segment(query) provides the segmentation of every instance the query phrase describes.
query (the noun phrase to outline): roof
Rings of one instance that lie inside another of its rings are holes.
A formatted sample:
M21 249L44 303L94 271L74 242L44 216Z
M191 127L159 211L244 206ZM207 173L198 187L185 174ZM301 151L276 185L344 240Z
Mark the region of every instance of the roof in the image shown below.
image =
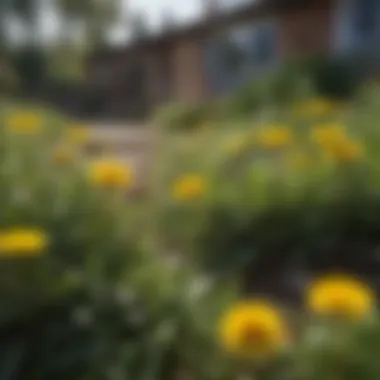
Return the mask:
M148 47L166 44L186 37L201 36L213 30L216 30L235 23L236 22L243 22L250 19L281 11L291 7L307 3L310 0L252 0L248 3L232 11L220 13L216 16L212 17L203 18L193 23L180 27L167 30L157 34L152 34L142 37L122 47L109 49L98 53L94 59L109 58L120 53L124 53L128 51L134 51L137 49L144 49Z

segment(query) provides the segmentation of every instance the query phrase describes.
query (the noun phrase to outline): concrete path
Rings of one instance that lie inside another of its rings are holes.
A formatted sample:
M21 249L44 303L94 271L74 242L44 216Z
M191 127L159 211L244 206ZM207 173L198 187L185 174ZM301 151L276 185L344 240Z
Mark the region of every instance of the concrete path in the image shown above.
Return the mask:
M93 136L95 140L100 139L104 141L117 142L117 141L124 142L129 144L133 143L136 144L144 144L149 143L149 141L152 137L154 133L153 128L148 126L132 125L110 125L104 124L100 125L96 124L91 124L91 128L93 132Z
M135 174L135 191L140 192L144 190L148 184L152 167L154 160L155 137L154 128L147 126L134 125L94 124L89 124L92 132L88 150L91 158L98 158L105 154L114 156L131 167Z

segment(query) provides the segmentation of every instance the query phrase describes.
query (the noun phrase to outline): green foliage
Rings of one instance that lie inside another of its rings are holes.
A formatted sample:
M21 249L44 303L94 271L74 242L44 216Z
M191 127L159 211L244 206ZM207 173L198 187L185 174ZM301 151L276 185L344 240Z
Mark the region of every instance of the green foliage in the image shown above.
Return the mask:
M24 89L32 89L43 84L46 79L47 60L44 52L40 50L33 48L27 48L25 49L15 50L10 58L11 66L14 70L16 74L19 79L20 85Z
M214 339L214 330L209 328L223 304L234 297L233 288L216 287L211 279L204 277L194 263L186 260L175 262L167 252L162 252L149 231L143 231L147 223L144 210L116 189L98 189L90 180L89 171L91 166L81 148L68 131L69 121L43 109L7 106L2 109L0 149L0 197L2 208L0 219L0 246L2 233L9 228L37 229L47 235L49 244L46 252L27 255L5 255L0 248L0 348L1 378L41 380L55 378L87 379L132 378L137 380L176 379L178 373L184 372L199 379L214 378L219 371ZM69 161L55 161L54 154L56 148L63 145L72 151ZM21 128L11 120L21 115L25 118ZM35 118L30 119L31 113L38 119L38 125L34 124ZM207 366L212 360L216 368Z
M191 106L180 104L172 104L159 110L155 118L155 122L166 129L171 130L191 130L195 129L203 124L208 118L208 107L200 105Z
M342 99L352 97L357 91L361 79L361 75L359 69L354 61L340 58L333 58L319 57L304 58L295 65L295 69L303 72L310 77L313 86L319 95Z
M17 91L19 83L19 79L16 72L13 70L11 66L7 60L3 60L0 76L0 96L11 96Z
M8 228L36 228L47 234L49 243L46 252L29 256L7 255L0 249L0 378L41 380L53 378L162 380L187 378L196 380L277 379L293 380L330 378L376 380L380 373L376 358L380 334L378 315L358 323L336 324L297 312L284 313L292 324L289 344L280 354L260 363L250 358L238 358L223 351L218 338L218 322L229 304L235 302L247 277L255 290L280 295L294 278L281 278L290 269L294 276L322 269L342 268L371 275L378 267L380 180L378 169L380 135L376 124L380 107L377 87L366 88L351 104L338 105L319 99L309 99L284 107L263 109L259 121L195 129L164 134L163 149L159 157L156 188L148 202L137 204L122 191L95 187L89 175L91 166L82 149L68 132L69 122L56 114L42 109L3 107L1 117L0 164L0 236ZM191 181L187 192L176 194L174 185L186 175L202 179L201 191L194 191ZM73 153L68 161L55 161L54 150L63 144ZM329 136L314 136L319 125L329 126ZM22 114L28 125L12 124L12 118ZM336 148L337 138L340 145L334 156L326 157L331 147ZM37 128L30 117L30 111L38 119ZM340 137L340 124L345 125L344 138ZM363 152L352 149L362 146Z
M124 228L126 221L122 206L124 202L122 194L109 196L92 188L87 176L84 158L77 151L76 160L82 161L81 168L74 163L61 167L53 160L54 148L61 143L70 144L64 120L58 119L53 115L36 110L8 108L2 116L0 153L2 158L0 170L0 193L2 208L0 223L1 232L10 228L31 228L39 230L46 234L49 242L48 251L39 255L26 257L10 256L0 256L0 301L1 305L0 328L4 350L1 358L5 378L11 377L38 379L74 377L79 378L91 369L96 358L107 348L102 346L97 336L110 333L101 323L100 315L117 303L114 293L118 282L124 277L125 271L131 270L139 261L138 248ZM41 120L38 129L19 131L11 129L11 119L20 112L32 112ZM86 316L77 316L84 309Z
M85 77L85 56L84 51L79 51L81 50L65 47L56 47L47 52L47 67L49 82L55 85L61 83L65 83L68 88L73 84L81 83Z
M313 320L307 320L300 324L296 338L292 342L289 348L280 354L264 363L248 363L244 372L247 379L273 380L282 379L297 380L301 379L316 380L322 378L335 378L347 380L353 380L359 378L367 380L377 379L380 369L375 356L379 346L379 323L378 318L358 324L334 323L324 322Z
M84 0L79 2L74 0L58 0L57 4L62 16L63 16L64 26L68 35L72 37L71 30L70 31L72 25L78 23L78 22L85 26L85 47L96 48L102 47L108 37L106 37L110 27L114 25L115 22L120 21L120 1L115 0L105 1Z
M214 122L244 120L251 118L269 108L279 110L284 109L285 111L296 102L311 96L318 96L338 100L345 100L353 98L358 91L362 78L358 65L343 59L315 56L296 59L288 62L277 68L258 78L254 78L222 101L194 106L179 104L172 104L158 111L155 118L156 122L167 127L171 130L189 130L210 121Z
M243 275L253 288L263 285L282 294L282 284L277 276L284 276L284 282L289 281L287 271L297 267L306 272L338 267L365 272L369 274L377 267L377 247L379 243L379 222L380 202L377 147L380 140L376 124L378 109L378 90L369 95L368 91L354 105L336 107L329 113L313 115L317 108L308 115L295 115L291 110L300 108L303 103L292 104L282 112L271 109L257 122L246 126L232 123L231 129L216 129L185 137L188 143L180 145L177 139L172 146L165 144L165 160L167 168L163 180L166 193L162 202L162 233L169 245L174 244L179 250L198 257L210 273L226 276L238 274ZM337 162L326 160L312 137L312 131L319 125L338 127L342 124L357 143L365 145L365 159L352 162ZM178 178L187 173L197 174L204 179L207 185L207 193L198 201L179 201L171 198L173 185ZM293 136L291 143L283 147L271 148L260 146L257 139L260 131L278 123L291 132ZM277 281L277 291L273 279Z
M352 103L339 104L319 99L305 99L278 109L272 105L261 111L259 120L249 123L230 122L230 128L216 126L189 133L168 134L160 156L156 203L158 234L164 251L174 251L188 264L202 267L210 278L224 282L233 281L238 291L254 292L282 300L285 304L295 301L298 306L307 281L316 273L334 270L353 272L377 282L380 214L380 187L378 166L380 137L376 121L379 116L379 88L372 86L363 89ZM194 340L192 348L208 357L213 371L209 372L196 360L188 368L194 379L249 379L270 380L285 379L292 380L329 378L347 380L360 378L374 380L379 376L376 354L379 343L379 321L377 312L368 320L356 323L319 319L298 310L286 314L291 327L289 345L279 355L262 362L225 355L217 345L204 353L201 349L211 343ZM180 179L189 174L203 180L206 189L195 197L178 197L173 189ZM264 131L284 130L292 132L290 141L273 132L267 140L262 138ZM330 136L316 136L316 130L322 126L330 129ZM329 156L331 145L335 147L336 139L340 141L337 155ZM217 311L208 322L215 327L218 316ZM345 138L338 137L342 127ZM215 303L215 298L210 296L210 305ZM350 150L360 146L364 151Z
M338 99L346 99L354 96L360 84L360 77L358 69L349 61L322 57L306 57L286 63L275 71L267 74L263 77L255 78L250 82L245 85L230 97L230 112L232 116L250 117L264 107L272 105L287 107L296 101L304 98L313 94L320 96Z
M283 106L289 105L297 99L305 97L308 93L312 91L310 79L308 75L298 69L298 64L290 63L273 72L271 72L260 78L255 78L246 84L230 97L230 102L231 114L242 117L252 116L261 109L270 105Z

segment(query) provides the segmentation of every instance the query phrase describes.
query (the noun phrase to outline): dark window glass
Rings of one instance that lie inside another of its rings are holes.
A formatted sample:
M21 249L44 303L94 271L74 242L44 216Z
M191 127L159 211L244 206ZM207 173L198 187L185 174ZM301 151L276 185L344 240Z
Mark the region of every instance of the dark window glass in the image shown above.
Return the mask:
M376 29L376 25L378 21L378 11L380 3L379 0L353 0L353 26L355 32L359 38L365 38L373 36Z
M264 64L268 63L273 59L275 51L275 35L273 27L268 26L258 27L254 41L254 54L256 63L260 64Z

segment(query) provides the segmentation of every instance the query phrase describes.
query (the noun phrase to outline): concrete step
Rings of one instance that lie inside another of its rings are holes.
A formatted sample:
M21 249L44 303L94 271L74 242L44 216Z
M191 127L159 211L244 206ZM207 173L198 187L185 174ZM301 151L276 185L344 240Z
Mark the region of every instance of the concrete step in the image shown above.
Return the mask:
M92 134L91 132L90 140L87 149L90 159L97 159L103 157L114 157L132 168L135 178L135 184L132 189L135 194L141 195L149 185L149 181L151 177L152 163L154 163L154 158L155 136L151 128L146 127L126 126L96 126L91 126Z

